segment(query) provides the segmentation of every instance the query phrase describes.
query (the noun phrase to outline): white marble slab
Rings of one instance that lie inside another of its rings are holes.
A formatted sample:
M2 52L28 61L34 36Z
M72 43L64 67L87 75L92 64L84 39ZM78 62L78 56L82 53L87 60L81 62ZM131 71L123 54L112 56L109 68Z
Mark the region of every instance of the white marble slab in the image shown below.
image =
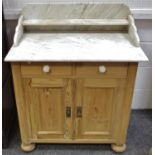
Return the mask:
M71 26L69 25L74 26L106 26L113 25L117 26L126 25L124 26L129 25L129 21L126 19L56 19L48 20L50 19L46 20L48 19L41 20L37 19L34 19L30 20L24 20L23 23L24 26L48 26L46 25L51 26L58 26L62 25L63 26L68 26L66 25Z
M107 3L99 4L88 4L90 3L86 4L43 4L32 4L28 5L23 9L22 14L26 20L29 19L127 19L127 17L130 13L131 14L129 7L123 4L105 4Z
M107 62L105 61L112 62L128 62L149 61L140 47L135 47L131 41L131 39L127 33L70 33L64 33L25 33L22 38L20 43L17 48L13 46L4 61L10 61L14 62L19 61L25 61L36 62L51 61L49 62L56 61L77 61L87 61L91 62L98 61Z

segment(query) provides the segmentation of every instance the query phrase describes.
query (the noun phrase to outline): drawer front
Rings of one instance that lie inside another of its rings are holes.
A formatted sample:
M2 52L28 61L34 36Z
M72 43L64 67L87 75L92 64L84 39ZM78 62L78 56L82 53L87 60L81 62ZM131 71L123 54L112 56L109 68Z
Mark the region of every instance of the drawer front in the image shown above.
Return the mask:
M52 76L67 76L72 75L72 64L70 63L32 63L30 64L26 63L22 63L21 66L21 72L22 76L27 77L37 76L41 77L41 76L45 77Z
M76 66L76 75L78 76L101 77L120 78L126 78L127 74L128 67L128 63L78 63Z

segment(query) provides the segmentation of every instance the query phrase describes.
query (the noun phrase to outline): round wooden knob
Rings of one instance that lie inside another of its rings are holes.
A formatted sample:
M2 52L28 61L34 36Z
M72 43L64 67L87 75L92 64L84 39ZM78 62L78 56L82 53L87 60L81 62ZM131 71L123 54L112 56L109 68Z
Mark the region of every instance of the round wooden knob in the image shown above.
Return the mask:
M99 72L101 73L105 73L106 71L106 67L104 65L100 65L102 66L99 66Z
M43 72L45 73L49 73L50 71L51 70L49 65L45 65L44 67L43 65Z

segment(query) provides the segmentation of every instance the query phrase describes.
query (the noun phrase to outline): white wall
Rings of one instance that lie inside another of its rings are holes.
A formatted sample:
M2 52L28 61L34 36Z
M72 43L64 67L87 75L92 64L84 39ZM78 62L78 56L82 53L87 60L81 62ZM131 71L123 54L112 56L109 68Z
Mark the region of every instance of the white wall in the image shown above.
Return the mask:
M148 57L150 61L149 62L141 63L139 65L137 74L135 87L133 100L132 107L134 109L144 109L151 108L152 106L152 99L151 101L152 95L152 78L151 80L152 74L152 20L151 11L152 1L150 0L3 0L4 12L7 19L17 18L23 6L27 4L28 3L73 3L79 3L83 2L90 3L98 3L109 2L107 3L114 2L121 2L127 4L132 10L136 19L136 24L138 29L138 33L140 37L141 42L141 46Z
M128 5L132 8L151 8L152 4L152 0L3 0L4 6L7 7L5 6L9 7L13 7L13 9L16 8L20 8L27 3L104 3L102 2L107 3L124 3Z
M136 82L135 86L134 95L133 99L132 108L137 109L144 109L151 108L152 106L152 20L136 20L136 23L141 42L141 46L144 51L148 57L149 58L149 62L141 63L139 65L137 73Z

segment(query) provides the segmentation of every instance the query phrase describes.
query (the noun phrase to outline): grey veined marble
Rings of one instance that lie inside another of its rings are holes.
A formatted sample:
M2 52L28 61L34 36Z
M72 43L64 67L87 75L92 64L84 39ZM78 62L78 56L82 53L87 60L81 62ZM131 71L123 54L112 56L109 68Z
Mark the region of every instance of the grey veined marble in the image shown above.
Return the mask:
M128 62L145 61L148 59L143 52L140 47L133 46L128 34L114 33L116 34L106 33L51 33L26 33L22 39L18 47L12 47L11 50L6 58L6 61L31 61L35 62L40 61L82 61L111 61Z
M129 8L123 4L57 4L53 5L45 4L32 5L33 4L29 5L23 9L22 13L25 19L126 19L129 14L131 14Z
M122 4L60 4L53 5L43 4L45 5L38 4L40 5L32 4L34 5L29 5L24 8L19 19L15 34L13 47L10 50L5 60L8 61L35 61L33 62L42 61L75 61L91 61L91 62L95 61L130 62L146 61L148 60L140 46L140 42L136 27L132 16L129 8Z

